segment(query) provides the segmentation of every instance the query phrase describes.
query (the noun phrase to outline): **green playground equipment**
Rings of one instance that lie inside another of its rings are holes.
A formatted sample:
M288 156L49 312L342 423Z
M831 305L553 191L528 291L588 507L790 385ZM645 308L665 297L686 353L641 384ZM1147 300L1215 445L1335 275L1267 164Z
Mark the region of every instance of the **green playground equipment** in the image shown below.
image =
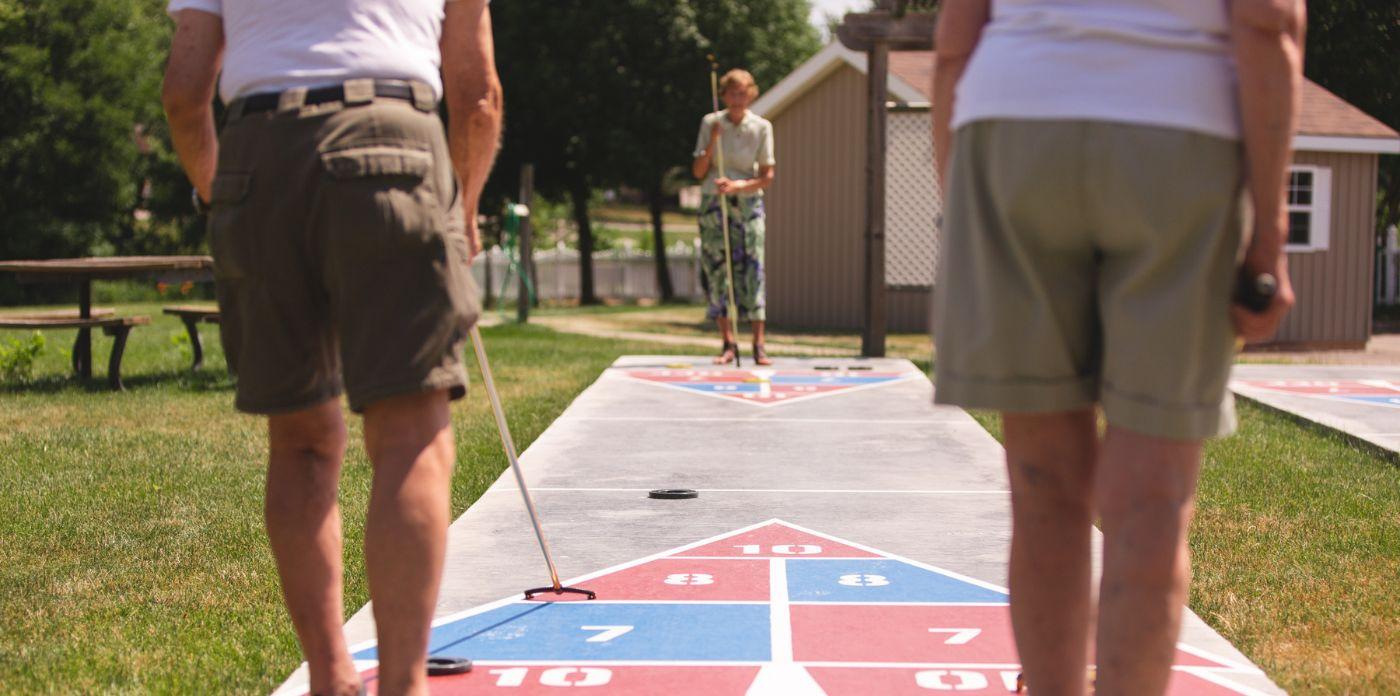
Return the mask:
M502 216L502 230L500 247L507 257L507 267L502 279L498 297L504 299L513 278L523 282L526 293L525 297L517 297L517 302L528 302L533 306L536 298L536 292L521 251L520 237L522 220L531 214L528 206L506 200ZM497 302L503 318L508 315L504 302Z

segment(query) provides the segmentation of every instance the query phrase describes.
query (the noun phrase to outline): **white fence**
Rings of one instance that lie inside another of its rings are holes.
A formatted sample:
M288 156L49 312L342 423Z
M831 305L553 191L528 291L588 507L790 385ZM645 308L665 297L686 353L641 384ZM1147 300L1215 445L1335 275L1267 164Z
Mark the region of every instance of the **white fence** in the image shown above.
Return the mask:
M594 252L593 257L595 294L601 299L633 300L660 298L654 253L625 248ZM579 295L579 252L561 245L553 249L534 253L538 284L535 289L538 299L546 301L577 299ZM667 248L667 261L676 298L699 301L704 298L699 279L699 248L697 239L694 244L679 242ZM513 301L518 291L518 279L513 275L505 282L510 259L498 246L476 257L471 271L479 286L486 287L489 275L490 295L497 300L501 299L504 284L504 299Z
M1393 224L1386 232L1385 245L1378 250L1376 261L1376 289L1375 302L1379 305L1391 305L1400 304L1400 233Z

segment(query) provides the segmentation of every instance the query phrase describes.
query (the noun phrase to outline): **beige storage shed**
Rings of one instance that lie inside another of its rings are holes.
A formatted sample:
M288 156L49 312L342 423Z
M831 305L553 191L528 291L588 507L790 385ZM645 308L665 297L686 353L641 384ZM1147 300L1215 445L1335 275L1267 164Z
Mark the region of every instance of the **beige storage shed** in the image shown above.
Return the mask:
M865 140L865 56L832 42L761 96L752 110L773 122L779 173L767 196L768 317L782 327L858 331L862 323L862 277ZM1290 185L1290 266L1299 302L1276 336L1275 344L1326 347L1362 347L1370 337L1378 156L1400 153L1400 134L1312 82L1305 82ZM929 108L933 61L932 52L894 52L890 54L886 226L887 327L892 331L926 331L938 249L936 223L942 206L935 185Z

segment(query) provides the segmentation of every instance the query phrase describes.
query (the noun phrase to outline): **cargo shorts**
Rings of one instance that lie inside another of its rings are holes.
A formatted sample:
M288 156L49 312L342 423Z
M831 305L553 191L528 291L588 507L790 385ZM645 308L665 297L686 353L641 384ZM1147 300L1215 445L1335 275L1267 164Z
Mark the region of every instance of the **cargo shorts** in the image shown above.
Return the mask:
M237 375L235 406L242 411L265 415L300 410L346 393L351 409L361 413L367 405L392 396L445 389L454 400L465 395L467 380L460 357L468 332L480 313L478 294L469 272L470 256L459 190L435 104L380 98L357 103L285 104L277 110L243 115L233 108L222 132L208 225L221 318L221 334L230 369Z
M957 130L949 178L934 313L936 402L1015 413L1060 412L1100 405L1108 424L1163 438L1193 440L1228 434L1235 426L1233 403L1227 387L1235 337L1228 313L1241 231L1242 151L1239 142L1178 129L1093 121L988 120L970 123Z

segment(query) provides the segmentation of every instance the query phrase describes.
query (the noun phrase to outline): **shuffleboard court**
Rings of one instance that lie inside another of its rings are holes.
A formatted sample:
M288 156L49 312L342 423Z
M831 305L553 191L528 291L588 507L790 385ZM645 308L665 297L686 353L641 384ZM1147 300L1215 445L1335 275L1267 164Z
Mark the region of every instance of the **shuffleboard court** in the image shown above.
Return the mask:
M1400 367L1374 366L1287 365L1236 365L1230 388L1237 394L1342 432L1394 452L1400 452Z
M931 405L932 385L916 367L903 360L779 359L769 372L713 368L705 358L629 355L604 372L521 457L562 577L599 594L597 600L526 601L520 591L549 581L513 479L503 476L453 526L431 648L435 655L468 657L476 663L472 673L431 679L436 694L554 694L565 689L601 694L909 694L945 691L992 694L1011 692L1018 671L1004 586L1010 525L1002 448L970 416L958 409ZM1282 694L1262 672L1194 615L1187 615L1173 677L1172 694ZM817 382L846 387L780 399L760 408L749 399L665 384L659 377L709 384L759 384L782 375L877 378L875 382ZM374 691L373 621L367 606L346 623L347 638ZM694 488L700 497L673 501L647 498L648 490ZM306 693L304 668L288 679L281 692Z

